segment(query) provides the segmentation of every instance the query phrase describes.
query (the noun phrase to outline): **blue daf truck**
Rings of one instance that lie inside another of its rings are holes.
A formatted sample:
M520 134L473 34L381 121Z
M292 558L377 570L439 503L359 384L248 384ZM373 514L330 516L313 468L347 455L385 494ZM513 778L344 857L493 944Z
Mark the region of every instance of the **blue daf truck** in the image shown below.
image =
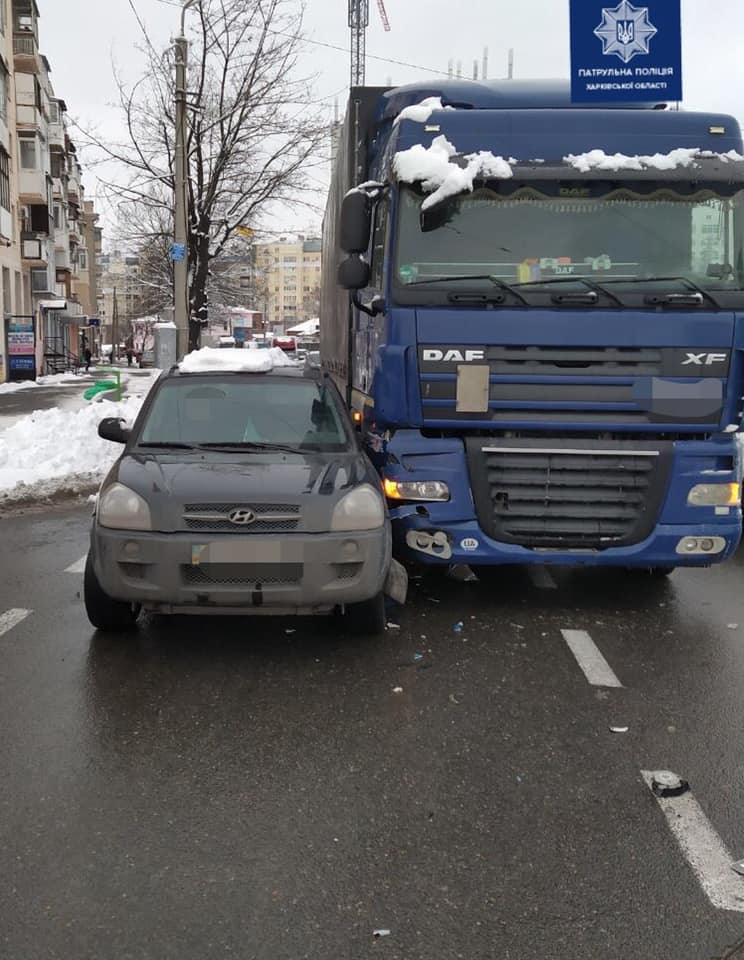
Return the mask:
M323 226L321 361L344 391L386 488L400 558L434 564L467 563L483 574L503 564L605 565L667 573L678 566L704 566L724 560L737 548L741 530L741 470L736 433L741 424L744 389L744 151L739 125L731 116L670 110L664 104L600 109L571 105L567 86L559 82L490 82L448 81L395 88L354 88L335 142L333 175Z

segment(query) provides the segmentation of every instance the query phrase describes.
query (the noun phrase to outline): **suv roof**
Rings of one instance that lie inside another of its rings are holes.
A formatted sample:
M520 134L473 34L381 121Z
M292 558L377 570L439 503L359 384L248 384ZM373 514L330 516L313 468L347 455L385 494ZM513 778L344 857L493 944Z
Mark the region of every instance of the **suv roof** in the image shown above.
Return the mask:
M228 377L244 377L257 378L278 377L295 379L299 378L321 380L327 375L318 367L306 367L301 364L296 366L275 367L270 370L262 372L222 369L191 371L182 371L176 363L163 375L168 377L185 378L213 377L217 376Z

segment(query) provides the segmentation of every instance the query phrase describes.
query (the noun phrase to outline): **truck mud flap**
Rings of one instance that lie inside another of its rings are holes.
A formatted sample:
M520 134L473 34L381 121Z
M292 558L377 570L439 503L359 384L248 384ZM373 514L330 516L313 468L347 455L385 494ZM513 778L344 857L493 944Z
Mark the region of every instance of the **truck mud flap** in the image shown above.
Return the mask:
M392 558L390 569L384 587L384 594L402 606L406 603L408 587L408 574L404 566L396 560Z

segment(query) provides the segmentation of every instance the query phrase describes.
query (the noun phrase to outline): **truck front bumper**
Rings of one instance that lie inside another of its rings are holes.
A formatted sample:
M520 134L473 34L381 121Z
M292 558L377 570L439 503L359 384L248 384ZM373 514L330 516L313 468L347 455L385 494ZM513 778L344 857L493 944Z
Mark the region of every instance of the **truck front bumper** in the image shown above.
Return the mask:
M91 551L95 572L104 591L113 599L139 603L146 609L164 613L231 612L310 614L327 612L338 606L370 599L383 589L391 559L391 534L389 522L377 530L348 533L300 534L273 536L214 534L200 538L191 533L132 532L106 529L94 522L91 534Z
M729 559L738 547L741 535L741 525L738 518L727 523L719 522L690 525L658 524L646 539L634 545L593 550L528 548L491 540L480 528L476 521L433 524L430 519L409 515L395 520L395 515L404 511L393 511L396 555L409 560L429 564L507 565L536 564L567 566L607 566L637 568L684 566L707 566ZM690 554L681 549L682 543L693 538L714 541L715 551Z

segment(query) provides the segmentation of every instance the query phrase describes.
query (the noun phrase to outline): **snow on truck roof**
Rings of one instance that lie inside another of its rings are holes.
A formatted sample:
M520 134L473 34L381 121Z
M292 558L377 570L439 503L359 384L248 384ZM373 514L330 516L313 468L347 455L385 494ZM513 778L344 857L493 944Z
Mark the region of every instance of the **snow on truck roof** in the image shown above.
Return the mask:
M215 373L224 372L247 373L269 373L278 368L297 368L297 364L292 360L279 348L274 347L263 350L248 350L237 348L216 348L204 347L185 356L178 366L179 373Z

